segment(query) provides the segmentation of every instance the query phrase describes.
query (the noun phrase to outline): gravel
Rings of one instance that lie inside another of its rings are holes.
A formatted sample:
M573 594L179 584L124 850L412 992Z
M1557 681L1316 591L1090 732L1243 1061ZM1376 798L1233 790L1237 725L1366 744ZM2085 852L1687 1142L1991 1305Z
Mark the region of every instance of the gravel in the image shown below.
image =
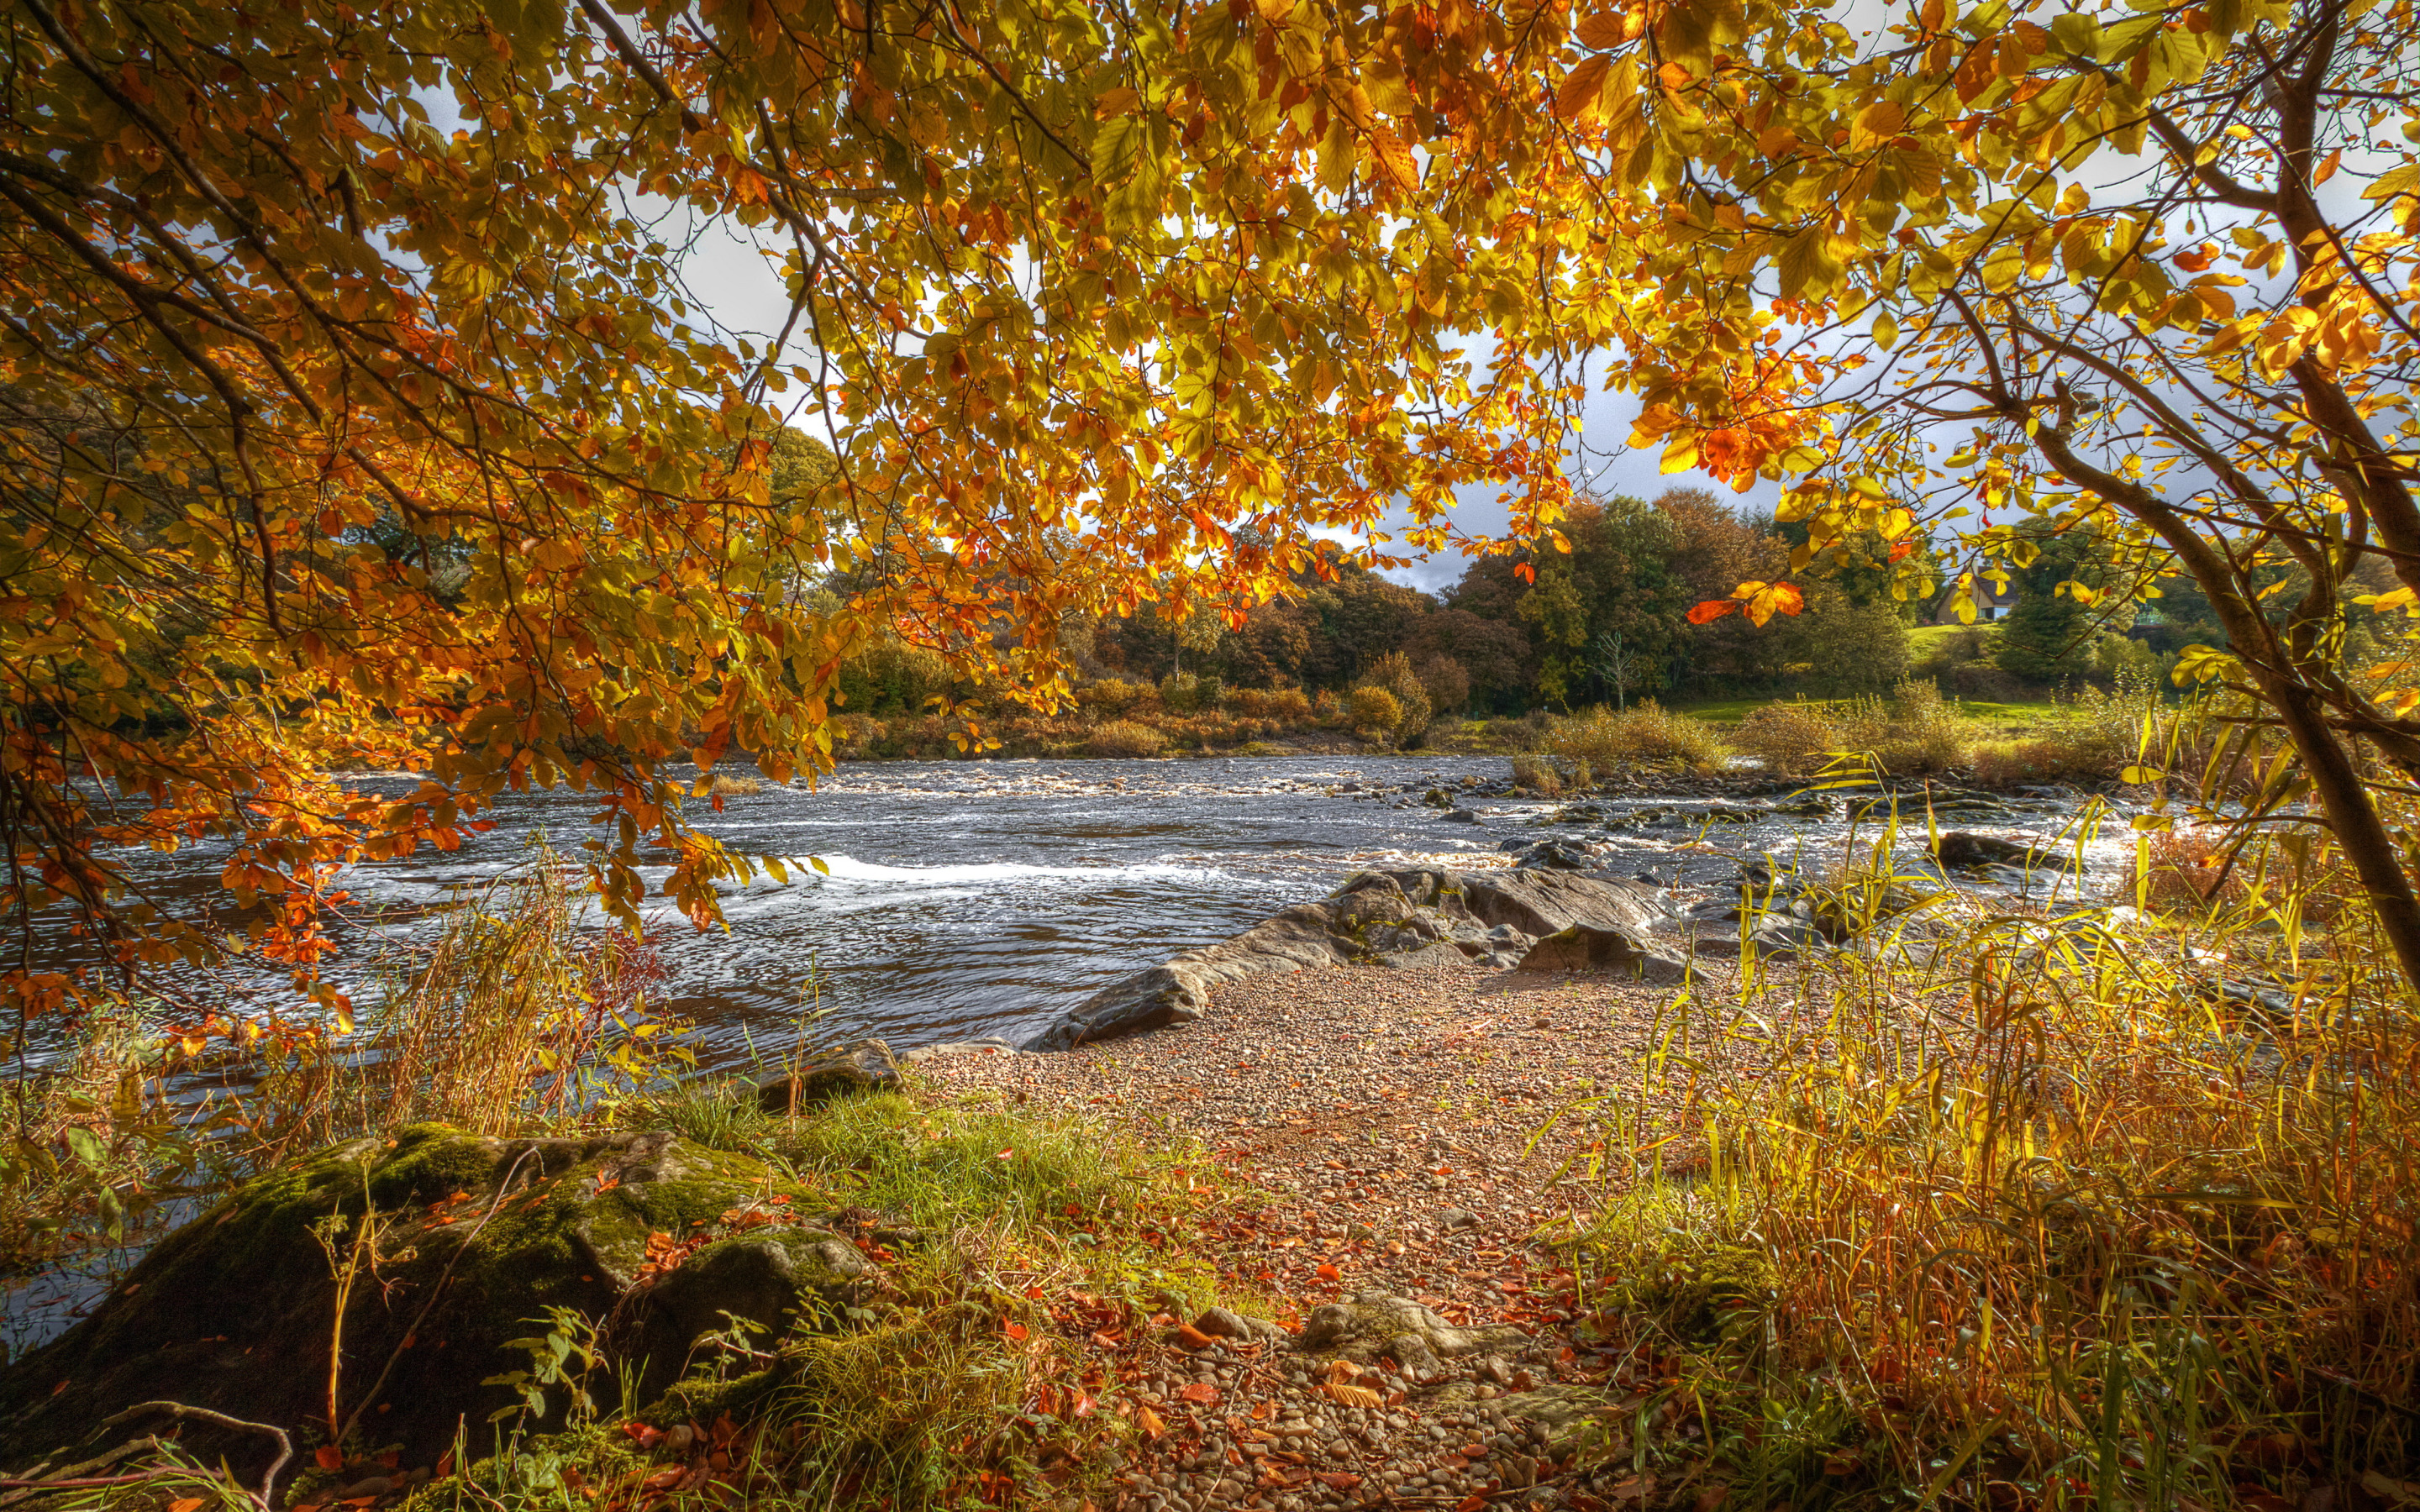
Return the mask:
M1602 976L1345 967L1244 980L1219 987L1210 1011L1191 1025L1047 1056L979 1048L923 1061L918 1073L941 1096L992 1094L1078 1111L1146 1137L1190 1136L1248 1190L1201 1234L1236 1294L1260 1296L1289 1333L1315 1307L1370 1289L1419 1301L1455 1324L1516 1326L1526 1343L1395 1374L1385 1360L1347 1381L1380 1392L1379 1410L1338 1406L1324 1392L1326 1365L1289 1353L1286 1339L1218 1339L1196 1355L1170 1342L1132 1388L1165 1422L1113 1477L1108 1505L1149 1512L1218 1508L1455 1507L1474 1494L1495 1508L1561 1508L1647 1498L1652 1482L1630 1475L1627 1452L1575 1456L1524 1414L1545 1397L1578 1393L1607 1423L1597 1442L1618 1450L1623 1423L1609 1407L1629 1382L1577 1333L1572 1277L1547 1237L1589 1217L1608 1186L1575 1174L1602 1130L1594 1110L1636 1087L1673 991ZM1687 1045L1714 1072L1753 1072L1754 1063L1724 1043ZM1220 1397L1205 1408L1178 1396L1209 1364ZM1679 1139L1660 1156L1676 1169L1699 1157Z

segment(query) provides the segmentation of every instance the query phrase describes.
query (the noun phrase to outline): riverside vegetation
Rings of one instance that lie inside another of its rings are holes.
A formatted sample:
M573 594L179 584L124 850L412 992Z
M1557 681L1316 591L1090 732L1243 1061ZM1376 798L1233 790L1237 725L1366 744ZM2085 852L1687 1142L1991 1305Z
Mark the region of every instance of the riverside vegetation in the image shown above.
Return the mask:
M1562 1277L1527 1314L1539 1374L1598 1434L1546 1445L1530 1506L2304 1506L2397 1507L2417 1484L2409 1414L2420 1323L2413 1283L2414 1033L2403 983L2369 929L2363 897L2324 844L2232 851L2188 826L2143 836L2123 898L2059 906L1963 903L1891 872L1888 832L1869 832L1823 887L1861 926L1852 948L1704 969L1684 991L1646 993L1628 1064L1599 1062L1556 1095L1564 1174L1552 1220L1511 1227L1532 1267ZM279 1499L449 1509L609 1505L1139 1506L1151 1466L1193 1463L1177 1396L1191 1371L1176 1325L1213 1304L1300 1326L1362 1246L1334 1238L1321 1278L1269 1269L1228 1215L1270 1200L1187 1138L1139 1138L1072 1099L907 1087L768 1113L754 1089L817 1048L812 1012L743 1080L688 1073L672 1029L646 1012L647 949L613 933L582 945L562 866L543 852L394 968L351 1034L210 1035L161 1047L132 1036L36 1087L24 1116L78 1136L17 1142L5 1209L15 1263L44 1261L178 1214L350 1134L421 1128L598 1138L655 1130L758 1164L790 1198L924 1235L845 1323L713 1335L670 1396L640 1396L591 1316L534 1316L521 1350L461 1367L526 1383L536 1411L504 1413L436 1463L399 1464L360 1400L287 1427L304 1458ZM158 1442L41 1503L245 1504L253 1481ZM1651 709L1585 720L1560 759L1633 755L1666 716ZM1283 1487L1249 1492L1270 1505L1362 1505L1376 1489ZM1366 1379L1412 1388L1414 1412L1450 1412L1416 1372ZM1504 1130L1507 1109L1461 1103L1474 1141ZM213 1090L170 1103L173 1081Z

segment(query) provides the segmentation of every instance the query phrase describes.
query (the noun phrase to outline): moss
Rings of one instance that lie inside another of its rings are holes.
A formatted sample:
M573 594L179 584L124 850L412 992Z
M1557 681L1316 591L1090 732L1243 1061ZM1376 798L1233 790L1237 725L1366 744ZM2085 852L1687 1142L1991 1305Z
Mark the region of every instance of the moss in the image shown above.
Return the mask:
M369 1179L371 1197L383 1208L411 1201L426 1203L440 1200L455 1192L477 1190L493 1180L500 1154L494 1142L441 1124L417 1124L400 1130L394 1149L379 1161Z

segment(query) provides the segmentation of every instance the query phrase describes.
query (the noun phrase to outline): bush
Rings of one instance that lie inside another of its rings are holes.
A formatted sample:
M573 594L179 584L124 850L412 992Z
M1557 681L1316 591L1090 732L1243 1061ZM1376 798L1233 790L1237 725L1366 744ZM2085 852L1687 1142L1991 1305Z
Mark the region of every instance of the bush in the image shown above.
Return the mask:
M1162 705L1172 712L1187 714L1218 707L1225 696L1222 681L1215 676L1200 676L1190 673L1171 673L1158 685L1158 698Z
M1514 786L1545 796L1559 795L1562 789L1561 779L1552 763L1543 756L1532 754L1519 754L1512 758L1512 771Z
M1310 699L1300 688L1286 688L1273 691L1268 695L1264 708L1265 717L1290 722L1304 722L1312 718L1313 709Z
M1155 728L1135 721L1120 719L1106 723L1094 730L1084 745L1086 753L1094 757L1138 759L1162 755L1171 748L1171 738Z
M752 795L762 793L766 785L762 779L753 777L719 774L713 777L708 785L708 792L712 796Z
M1104 679L1079 690L1076 696L1079 704L1112 717L1118 717L1145 704L1157 702L1157 691L1149 685L1131 683L1113 677Z
M1368 736L1392 735L1403 721L1404 711L1402 702L1392 693L1382 687L1365 685L1352 690L1348 704L1351 727L1356 733Z
M1981 702L2013 702L2021 699L2031 690L2023 681L1992 662L1978 660L1958 664L1937 680L1952 697Z
M2149 723L2149 750L2158 753L2164 746L2158 695L2147 687L2134 687L2107 693L2087 688L2072 703L2067 717L2046 726L2040 737L1986 750L1977 759L1976 777L1983 785L2003 786L2055 782L2091 783L2113 781L2143 759Z
M1934 683L1912 680L1900 682L1888 702L1877 697L1855 700L1838 723L1838 750L1873 758L1885 772L1895 776L1933 775L1965 764L1971 754L1972 732L1967 722L1946 702Z
M1572 763L1585 762L1598 774L1608 774L1645 763L1671 763L1691 770L1711 771L1722 766L1730 751L1711 727L1694 718L1664 710L1654 699L1643 699L1625 712L1615 713L1599 704L1579 716L1555 721L1544 744L1545 751Z
M1765 705L1750 712L1730 739L1734 748L1760 760L1770 770L1779 775L1803 776L1822 769L1829 753L1840 748L1840 733L1820 709L1801 701Z

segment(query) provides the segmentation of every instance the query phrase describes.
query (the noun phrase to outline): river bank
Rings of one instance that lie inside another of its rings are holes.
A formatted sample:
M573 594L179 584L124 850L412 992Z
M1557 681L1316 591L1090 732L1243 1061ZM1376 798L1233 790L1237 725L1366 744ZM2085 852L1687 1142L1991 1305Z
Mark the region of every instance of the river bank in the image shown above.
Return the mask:
M375 1349L343 1398L357 1423L277 1499L291 1506L457 1512L589 1504L633 1512L736 1501L782 1507L994 1505L1106 1512L1517 1507L1522 1512L1892 1506L1926 1490L1962 1505L2051 1509L2078 1504L2391 1507L2411 1474L2395 1406L2414 1359L2391 1342L2412 1308L2410 1274L2386 1262L2410 1211L2408 1102L2395 1081L2312 1077L2302 1068L2400 1066L2410 1028L2398 994L2339 928L2282 996L2233 994L2214 973L2294 964L2260 933L2117 910L1952 900L1950 920L1875 922L1850 944L1739 964L1700 959L1685 983L1444 962L1334 967L1223 980L1195 1021L1058 1055L963 1048L917 1056L895 1086L873 1051L864 1090L811 1107L712 1077L666 1084L551 1143L411 1132L361 1152L386 1245L385 1303L355 1304L345 1336L378 1341L378 1309L426 1307L427 1266L507 1282L485 1213L604 1235L589 1212L628 1211L595 1260L530 1270L576 1302L532 1346L556 1361L520 1438L441 1453L427 1419L514 1359L413 1358L415 1391L385 1420ZM287 1308L160 1314L203 1289L138 1269L81 1337L203 1351L234 1393L256 1349L300 1360L327 1328L326 1275ZM672 1393L564 1413L560 1388L612 1355L614 1319L688 1346L693 1379ZM87 1372L35 1356L1 1385L0 1426L67 1400L85 1426L107 1415ZM2128 1362L2183 1325L2208 1343L2189 1402ZM343 1211L341 1171L316 1153L264 1178L280 1194L298 1177ZM2292 1365L2361 1388L2318 1400L2274 1372L2287 1318ZM188 1234L247 1233L250 1196ZM544 1230L497 1224L515 1254L551 1255ZM710 1326L717 1306L761 1318L762 1339ZM491 1330L540 1309L490 1296ZM288 1431L306 1449L330 1437L302 1410ZM196 1337L128 1326L147 1306ZM2350 1227L2339 1184L2350 1170L2366 1205Z

